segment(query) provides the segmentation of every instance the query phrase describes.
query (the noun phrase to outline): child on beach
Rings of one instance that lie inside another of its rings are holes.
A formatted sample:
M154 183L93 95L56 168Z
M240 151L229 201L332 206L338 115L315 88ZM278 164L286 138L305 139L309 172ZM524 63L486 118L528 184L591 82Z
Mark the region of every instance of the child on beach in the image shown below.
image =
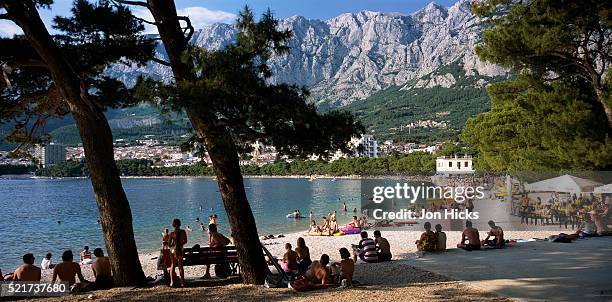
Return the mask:
M180 219L174 219L172 225L174 227L174 231L170 234L169 243L169 247L172 248L172 261L170 269L170 285L172 288L175 284L175 280L176 276L175 272L175 268L179 267L178 268L180 276L180 286L183 287L185 286L184 279L183 256L183 247L187 242L187 235L185 230L180 229L181 223Z
M352 286L353 282L353 277L355 269L355 262L351 259L351 255L347 248L344 248L339 249L340 256L342 260L338 263L334 263L333 266L340 266L340 278L342 286Z

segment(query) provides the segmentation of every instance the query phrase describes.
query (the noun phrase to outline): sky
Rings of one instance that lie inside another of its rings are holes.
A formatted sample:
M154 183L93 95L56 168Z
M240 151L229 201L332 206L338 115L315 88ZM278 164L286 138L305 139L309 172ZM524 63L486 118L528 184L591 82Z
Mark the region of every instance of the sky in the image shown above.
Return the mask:
M256 14L260 14L269 7L279 19L296 15L300 15L310 19L329 19L348 12L356 12L364 10L387 12L396 12L408 14L418 10L433 0L175 0L179 14L188 15L196 29L206 25L220 22L225 23L231 23L235 18L237 12L246 5L250 6ZM40 13L49 29L53 15L68 15L73 0L56 0L51 10L41 10ZM20 29L10 21L0 20L0 36L10 36L21 33ZM150 16L144 8L133 7L135 15L149 20ZM457 0L435 0L439 5L450 6ZM150 26L146 31L150 32L154 30Z

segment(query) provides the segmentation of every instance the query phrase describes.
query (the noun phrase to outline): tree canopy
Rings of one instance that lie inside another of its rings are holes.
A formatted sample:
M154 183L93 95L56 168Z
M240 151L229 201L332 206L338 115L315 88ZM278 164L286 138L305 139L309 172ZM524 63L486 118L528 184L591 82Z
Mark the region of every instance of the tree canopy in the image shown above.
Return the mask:
M490 111L469 120L461 136L463 141L475 147L479 153L476 168L494 171L593 170L610 168L612 152L609 109L611 84L605 76L612 61L611 16L612 6L609 1L566 1L538 0L522 2L500 0L474 2L473 11L490 21L491 27L484 32L483 40L476 50L481 59L511 68L515 76L510 80L488 86L488 92L492 102Z

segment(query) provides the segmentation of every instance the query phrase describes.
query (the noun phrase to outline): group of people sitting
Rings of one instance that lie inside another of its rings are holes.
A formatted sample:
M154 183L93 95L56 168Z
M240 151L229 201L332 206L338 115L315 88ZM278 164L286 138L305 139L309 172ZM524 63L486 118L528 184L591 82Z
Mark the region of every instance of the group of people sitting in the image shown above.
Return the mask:
M105 256L102 248L96 248L93 253L96 257L95 261L89 261L95 281L91 282L84 278L79 263L74 262L74 256L71 250L64 251L62 255L62 262L54 265L51 260L53 254L47 253L41 263L41 268L35 265L35 258L32 253L28 253L23 256L23 264L17 268L14 272L5 276L0 272L0 281L20 281L41 282L42 270L53 269L52 279L51 283L60 282L68 282L71 291L82 291L96 289L107 289L113 286L112 272L109 258ZM78 276L80 283L75 282ZM88 246L83 250L88 252ZM92 260L90 255L89 260Z
M479 250L484 246L491 248L503 248L505 245L504 233L502 228L496 225L494 221L487 221L490 229L487 233L487 237L483 240L480 240L479 231L475 228L473 226L472 222L468 220L465 224L465 228L462 233L461 240L457 245L457 247L468 251ZM446 243L447 239L446 234L442 231L442 227L439 223L435 227L435 232L431 231L431 222L425 222L424 225L425 232L421 234L420 239L415 242L418 251L425 252L438 252L446 250Z
M358 258L367 263L389 261L392 257L390 244L387 239L382 237L380 231L374 231L374 239L369 238L367 232L361 232L361 239L357 245L352 245L353 251L352 255L347 248L343 248L339 249L341 261L339 262L330 263L329 255L323 254L318 261L312 261L310 255L310 251L302 237L298 238L295 251L290 243L285 244L285 252L282 258L278 260L272 259L267 259L270 261L277 261L283 271L292 275L295 279L291 284L292 288L297 291L304 291L312 289L340 284L344 286L352 286L355 267Z
M318 226L316 222L312 217L312 211L310 217L310 221L311 221L309 230L307 235L314 236L331 236L341 231L337 223L337 212L335 211L329 214L329 217L323 216L323 221L321 225L322 226Z
M310 216L310 227L305 235L312 236L329 236L347 234L356 234L360 233L362 229L369 227L367 218L367 214L362 215L359 219L356 215L352 217L352 221L345 226L341 227L338 226L337 217L337 212L335 211L329 214L329 217L323 216L323 221L320 227L312 217L313 215L311 211Z

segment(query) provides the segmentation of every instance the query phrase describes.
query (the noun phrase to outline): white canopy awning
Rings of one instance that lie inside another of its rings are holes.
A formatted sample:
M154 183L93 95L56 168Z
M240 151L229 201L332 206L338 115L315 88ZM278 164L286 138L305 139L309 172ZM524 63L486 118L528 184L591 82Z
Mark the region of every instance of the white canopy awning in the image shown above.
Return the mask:
M587 179L585 179L566 174L566 175L561 176L525 185L525 189L528 191L537 192L564 192L571 193L590 192L594 192L595 187L601 186L602 184L598 182Z
M605 185L594 188L594 193L605 193L612 194L612 183Z

